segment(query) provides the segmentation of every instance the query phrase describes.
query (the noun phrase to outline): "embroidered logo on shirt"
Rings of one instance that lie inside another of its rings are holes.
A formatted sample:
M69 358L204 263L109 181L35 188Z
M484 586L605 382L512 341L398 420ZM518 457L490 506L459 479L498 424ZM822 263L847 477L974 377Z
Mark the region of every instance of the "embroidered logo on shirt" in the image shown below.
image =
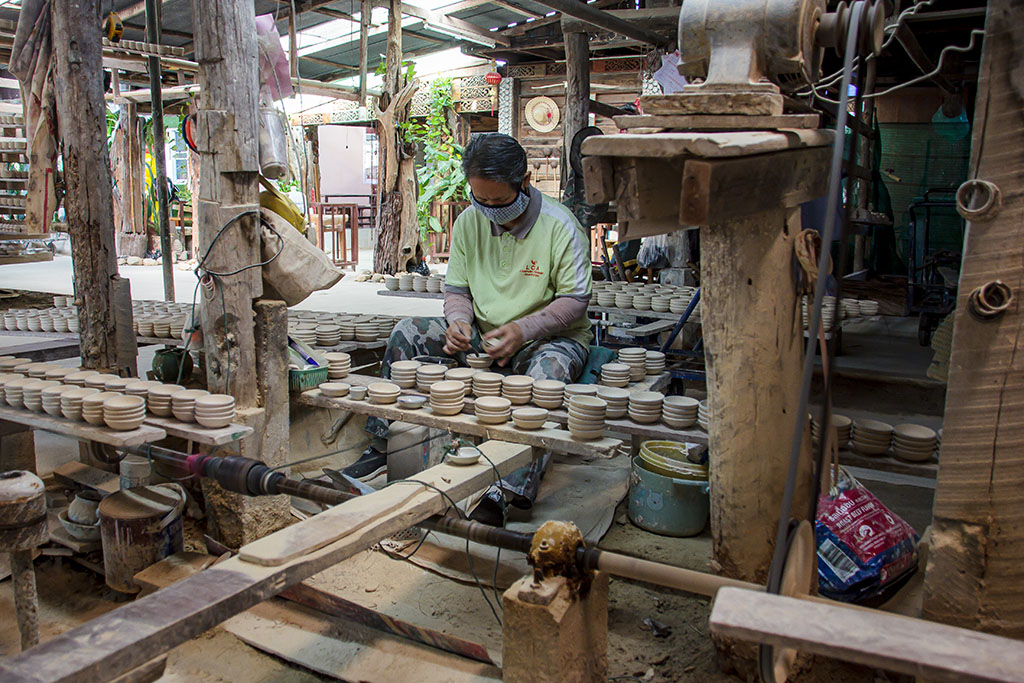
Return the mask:
M529 266L520 271L524 276L540 277L544 274L542 270L536 265L536 261L531 261Z

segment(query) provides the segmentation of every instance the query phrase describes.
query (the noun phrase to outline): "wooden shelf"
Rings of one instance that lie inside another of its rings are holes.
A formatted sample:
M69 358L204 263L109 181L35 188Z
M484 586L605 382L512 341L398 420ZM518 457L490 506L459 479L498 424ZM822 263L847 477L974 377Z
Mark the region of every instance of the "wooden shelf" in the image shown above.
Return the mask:
M177 346L179 347L184 345L183 339L177 338L152 337L137 336L137 344L154 345L160 344L161 345Z
M592 306L587 307L589 312L602 313L627 316L638 318L640 317L676 321L681 317L681 313L645 311L629 308ZM690 318L686 323L700 325L699 314L695 321L692 313Z
M254 430L252 427L234 423L222 428L208 428L196 423L185 423L170 417L162 417L147 415L143 423L165 430L168 435L188 439L199 444L219 446L238 441L252 434Z
M37 413L4 405L0 410L0 419L24 425L34 429L63 435L80 440L102 443L115 447L134 446L157 441L167 437L167 433L164 429L144 424L135 430L127 431L120 431L56 417L43 413Z

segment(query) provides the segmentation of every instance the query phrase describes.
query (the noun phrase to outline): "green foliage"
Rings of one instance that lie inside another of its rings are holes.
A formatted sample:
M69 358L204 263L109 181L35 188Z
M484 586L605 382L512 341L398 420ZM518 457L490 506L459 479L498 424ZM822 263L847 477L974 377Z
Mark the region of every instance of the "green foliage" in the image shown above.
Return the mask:
M418 222L422 239L426 239L430 231L441 231L443 227L437 218L429 214L433 201L442 202L463 200L466 195L466 181L461 164L462 148L455 143L454 135L448 124L448 114L454 105L451 78L440 78L430 84L430 96L428 114L422 122L408 121L402 129L405 142L418 144L423 154L423 164L417 171L419 194L417 205Z

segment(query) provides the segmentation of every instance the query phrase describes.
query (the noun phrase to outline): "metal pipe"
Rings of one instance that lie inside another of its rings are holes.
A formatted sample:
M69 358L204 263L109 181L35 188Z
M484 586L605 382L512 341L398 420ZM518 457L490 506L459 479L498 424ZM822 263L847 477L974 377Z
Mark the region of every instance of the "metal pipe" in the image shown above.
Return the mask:
M565 15L573 17L602 28L641 42L659 47L668 47L671 41L666 37L638 26L632 23L598 9L578 0L536 0L539 4L560 12Z
M169 218L169 196L166 172L166 141L164 128L162 99L161 64L159 56L149 55L147 61L149 75L152 110L153 154L158 203L158 227L160 231L160 238L164 295L165 301L174 301L173 257ZM160 3L156 0L146 0L145 5L147 42L157 45L160 43Z

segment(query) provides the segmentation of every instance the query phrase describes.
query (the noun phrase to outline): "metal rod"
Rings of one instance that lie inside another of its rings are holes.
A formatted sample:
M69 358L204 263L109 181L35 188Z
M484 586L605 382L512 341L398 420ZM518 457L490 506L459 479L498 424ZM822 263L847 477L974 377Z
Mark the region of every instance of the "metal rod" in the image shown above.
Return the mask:
M665 37L598 9L578 0L537 0L538 4L551 8L564 14L638 41L660 47L667 46L670 41Z
M173 258L169 219L169 197L165 155L166 141L164 128L162 100L161 63L159 56L152 55L147 57L151 96L152 111L153 153L158 204L158 227L160 235L164 297L166 301L175 301L173 271ZM156 0L146 0L145 5L147 42L159 44L161 39L160 28L160 2Z
M15 610L21 638L21 647L22 651L28 650L38 644L39 640L38 607L38 598L35 573L33 563L33 549L26 550L15 550L10 552L10 563L14 593Z

